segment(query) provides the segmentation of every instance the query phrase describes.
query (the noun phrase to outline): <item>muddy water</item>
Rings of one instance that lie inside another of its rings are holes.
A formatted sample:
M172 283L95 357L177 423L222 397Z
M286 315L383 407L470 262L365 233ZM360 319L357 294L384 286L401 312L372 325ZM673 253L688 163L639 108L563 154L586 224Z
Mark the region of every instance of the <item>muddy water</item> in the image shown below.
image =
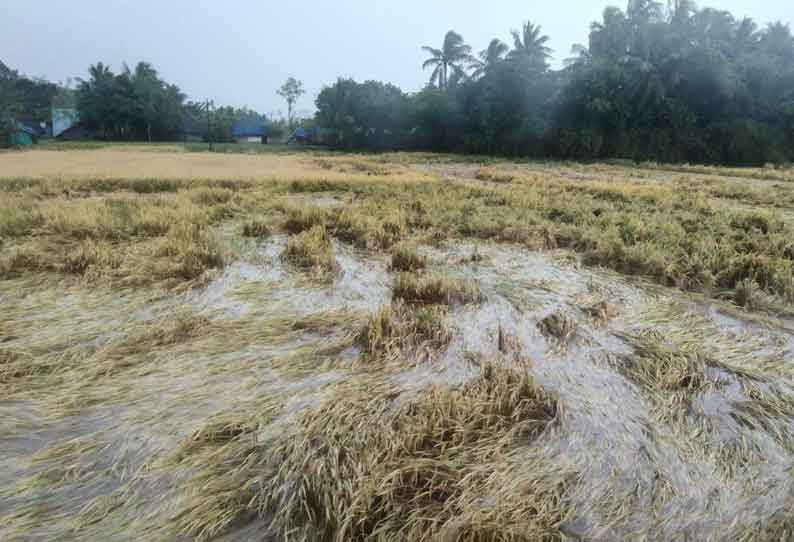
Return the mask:
M484 304L457 309L452 315L459 332L439 365L432 370L433 381L459 382L477 371L460 362L471 356L488 359L498 355L499 330L516 338L521 359L529 360L540 383L560 396L566 409L560 439L544 442L545 454L573 464L581 475L578 499L579 514L567 531L592 540L633 540L641 536L656 540L729 539L786 506L792 490L791 470L794 466L790 448L784 447L766 432L749 430L734 418L736 403L746 400L740 381L771 376L791 383L791 334L776 325L765 325L731 316L732 310L610 272L581 269L567 255L529 253L518 247L457 245L450 249L427 251L438 266L479 282L488 300ZM645 330L655 330L671 348L700 351L727 367L708 369L709 379L721 384L698 395L690 406L651 400L643 390L620 373L610 361L634 350L623 336L640 334ZM576 332L570 343L563 345L541 333L539 323L554 312L576 321ZM616 317L597 322L582 309L602 300L615 307ZM475 252L483 258L477 263L459 263ZM427 379L432 371L426 369L406 374Z
M255 245L204 288L170 298L56 283L45 288L3 284L5 345L61 366L17 387L6 386L0 406L0 540L160 540L191 539L174 529L180 515L191 506L189 488L196 467L173 464L174 455L189 436L219 416L259 411L269 397L280 396L285 407L269 432L284 431L297 413L318 404L329 389L350 377L358 353L343 325L317 331L292 329L286 336L268 334L275 317L296 321L317 314L367 315L391 299L386 257L361 253L339 242L333 246L342 271L330 280L319 281L282 263L280 256L287 238L278 236ZM792 334L781 325L743 318L718 305L607 272L582 268L566 253L531 253L520 247L478 244L479 261L471 262L474 244L452 244L442 249L425 249L434 267L477 282L485 295L484 303L452 308L448 317L455 330L453 342L433 362L408 364L389 378L408 397L432 383L454 386L478 374L480 359L528 360L539 384L558 395L564 407L560 430L534 445L546 456L576 469L580 479L570 492L577 511L565 527L572 540L729 540L782 509L792 494L792 448L769 432L737 422L737 405L747 400L747 385L774 386L792 382ZM674 402L668 395L653 396L619 370L620 360L635 353L627 335L638 335L650 329L672 348L701 351L720 362L708 366L708 380L718 383L703 390L688 404ZM101 348L123 339L144 322L165 325L184 309L218 323L240 323L224 332L154 349L107 377L84 377ZM567 342L545 335L538 324L555 312L574 322L576 331ZM222 540L258 540L264 525L257 520L237 527ZM603 321L582 310L606 300L615 312ZM293 360L295 352L316 352L341 340L343 349ZM499 332L511 338L509 353L499 352Z
M39 385L26 390L10 388L0 407L0 540L174 539L173 518L185 508L185 485L193 473L168 463L182 442L216 415L256 409L260 398L284 393L286 411L297 411L318 402L322 390L346 376L342 371L325 368L317 374L281 375L272 364L299 351L317 349L345 336L345 332L291 332L291 336L269 342L267 327L274 318L298 321L303 317L337 310L367 314L389 299L389 283L385 259L365 256L342 244L334 247L342 271L330 281L318 281L283 264L279 257L287 238L276 237L250 251L252 258L234 263L206 287L174 298L120 296L76 285L67 288L61 283L44 290L16 286L3 297L4 307L15 312L8 320L10 340L2 346L21 351L35 351L40 358L57 363L63 358L78 359L77 365L40 376ZM82 376L95 354L143 324L166 325L185 310L217 322L245 322L247 342L236 342L233 337L198 337L195 342L159 348L108 378L91 382ZM358 356L353 347L335 356L342 361ZM261 321L263 340L257 340L256 324Z

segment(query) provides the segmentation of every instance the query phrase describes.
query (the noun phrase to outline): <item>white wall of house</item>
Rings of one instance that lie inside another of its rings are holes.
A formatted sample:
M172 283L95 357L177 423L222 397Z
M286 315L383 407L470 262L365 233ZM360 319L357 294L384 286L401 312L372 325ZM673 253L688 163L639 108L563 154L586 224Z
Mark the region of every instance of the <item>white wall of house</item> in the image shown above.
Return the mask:
M77 109L52 108L52 123L53 137L58 137L59 135L73 126L79 121L79 115Z

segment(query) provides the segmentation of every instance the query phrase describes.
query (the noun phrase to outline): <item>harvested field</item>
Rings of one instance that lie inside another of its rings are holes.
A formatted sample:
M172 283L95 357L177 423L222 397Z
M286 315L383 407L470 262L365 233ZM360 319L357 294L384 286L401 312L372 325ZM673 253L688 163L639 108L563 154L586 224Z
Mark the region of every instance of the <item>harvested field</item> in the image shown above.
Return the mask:
M346 540L789 541L794 531L794 246L794 179L789 172L685 167L519 163L421 154L352 155L308 152L243 154L186 152L182 145L0 153L0 540L193 540L340 541Z

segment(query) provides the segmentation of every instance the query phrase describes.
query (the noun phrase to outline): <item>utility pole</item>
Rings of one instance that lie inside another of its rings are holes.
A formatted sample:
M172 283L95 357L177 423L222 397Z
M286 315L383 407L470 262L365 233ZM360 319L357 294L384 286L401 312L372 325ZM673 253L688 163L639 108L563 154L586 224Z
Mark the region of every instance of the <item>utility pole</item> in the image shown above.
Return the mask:
M206 108L207 120L207 136L209 147L209 151L212 152L214 151L213 139L211 117L211 108L214 107L214 101L208 100L205 103Z

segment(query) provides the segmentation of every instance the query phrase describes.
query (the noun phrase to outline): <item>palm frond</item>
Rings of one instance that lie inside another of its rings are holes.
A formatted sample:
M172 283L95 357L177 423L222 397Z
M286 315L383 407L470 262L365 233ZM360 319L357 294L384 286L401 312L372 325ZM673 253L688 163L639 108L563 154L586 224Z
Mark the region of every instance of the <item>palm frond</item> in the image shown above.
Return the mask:
M425 51L438 58L439 58L443 57L443 52L439 49L434 48L429 46L422 46L421 49Z
M442 63L442 60L438 58L429 58L423 63L422 67L423 71L429 67L436 66Z
M524 49L524 46L522 40L521 34L516 30L512 30L511 33L512 36L514 41L514 48L516 51L520 51Z
M440 89L442 85L443 69L443 64L439 63L431 74L429 81L430 85L435 85Z

